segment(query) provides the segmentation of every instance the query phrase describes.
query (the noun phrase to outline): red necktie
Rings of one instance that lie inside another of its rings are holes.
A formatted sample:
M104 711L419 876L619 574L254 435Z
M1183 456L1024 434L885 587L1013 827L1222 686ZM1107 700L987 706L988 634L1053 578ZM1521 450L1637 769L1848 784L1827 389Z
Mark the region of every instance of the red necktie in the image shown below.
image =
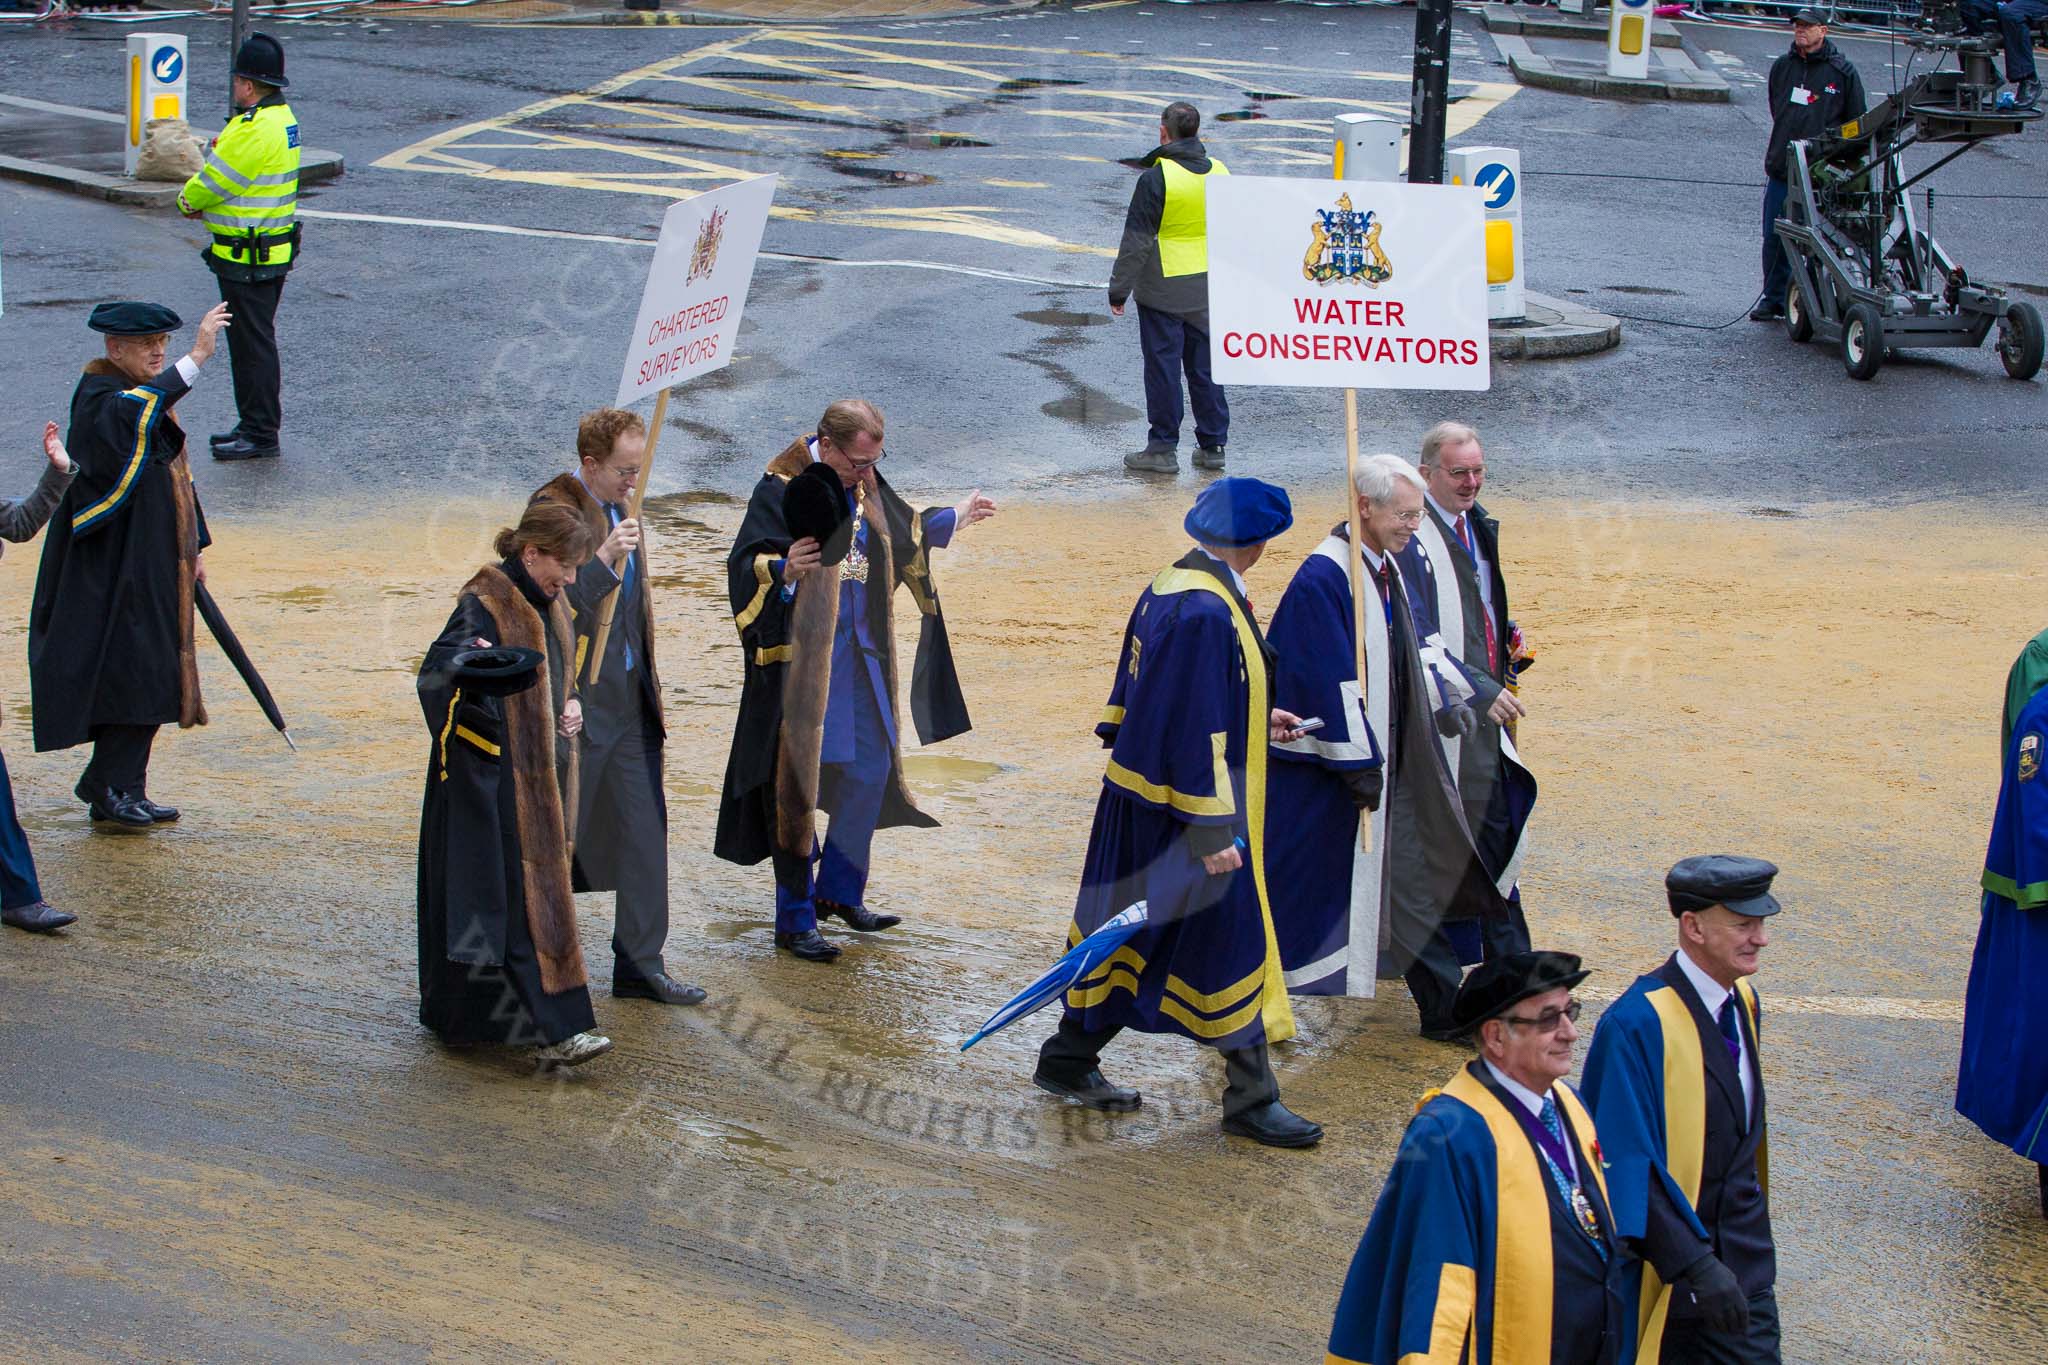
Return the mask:
M1384 606L1390 606L1390 571L1388 563L1384 559L1374 571L1375 583L1380 597Z
M1489 671L1497 674L1499 670L1498 648L1494 623L1489 609L1485 607L1482 594L1482 615L1484 623ZM1460 513L1454 522L1454 530L1477 570L1479 566L1474 544L1465 514Z

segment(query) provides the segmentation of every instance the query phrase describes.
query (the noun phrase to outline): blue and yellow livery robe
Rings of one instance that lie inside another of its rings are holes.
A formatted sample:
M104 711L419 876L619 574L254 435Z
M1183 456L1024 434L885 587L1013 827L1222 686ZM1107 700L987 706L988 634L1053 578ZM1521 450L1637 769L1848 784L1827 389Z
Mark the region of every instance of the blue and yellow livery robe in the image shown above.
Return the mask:
M2003 757L2002 782L1982 879L1982 918L1968 983L1956 1104L1958 1112L2023 1157L2048 1166L2048 1004L2041 987L2048 979L2048 773L2048 686L2017 707Z
M1110 699L1096 731L1110 751L1069 937L1070 946L1137 901L1147 901L1148 921L1103 967L1068 991L1066 1009L1089 1031L1120 1027L1184 1036L1227 1051L1294 1035L1269 908L1263 854L1272 667L1260 630L1222 563L1197 550L1155 578L1130 615ZM1200 859L1240 842L1244 844L1244 866L1225 876L1207 876Z
M73 395L66 445L78 472L48 526L31 610L28 644L36 751L60 749L88 742L95 725L204 724L194 646L194 577L198 555L210 541L185 459L185 439L170 410L189 387L174 365L146 383L131 383L103 358L90 362Z
M1601 1018L1587 1055L1582 1086L1602 1138L1618 1232L1647 1245L1672 1245L1696 1234L1733 1273L1747 1295L1756 1296L1775 1283L1775 1253L1768 1212L1766 1103L1760 1064L1759 999L1746 980L1736 982L1739 1024L1756 1071L1748 1101L1721 1034L1674 958L1638 980ZM1630 1267L1629 1296L1639 1365L1660 1361L1666 1326L1688 1310L1651 1265L1639 1261Z
M1609 1247L1605 1260L1588 1260L1590 1243L1572 1222L1527 1130L1508 1107L1516 1104L1474 1060L1439 1091L1431 1091L1411 1120L1341 1291L1325 1365L1608 1365L1617 1360L1625 1332L1620 1263L1593 1122L1575 1094L1560 1081L1553 1089L1576 1156L1581 1181Z

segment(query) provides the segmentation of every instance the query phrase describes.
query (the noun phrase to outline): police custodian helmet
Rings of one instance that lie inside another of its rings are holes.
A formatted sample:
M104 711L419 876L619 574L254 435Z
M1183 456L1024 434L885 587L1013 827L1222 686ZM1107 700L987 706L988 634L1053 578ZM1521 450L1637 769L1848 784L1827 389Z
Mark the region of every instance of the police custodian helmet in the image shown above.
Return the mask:
M285 71L284 53L280 42L272 36L257 31L246 39L237 53L232 74L280 89L288 87Z

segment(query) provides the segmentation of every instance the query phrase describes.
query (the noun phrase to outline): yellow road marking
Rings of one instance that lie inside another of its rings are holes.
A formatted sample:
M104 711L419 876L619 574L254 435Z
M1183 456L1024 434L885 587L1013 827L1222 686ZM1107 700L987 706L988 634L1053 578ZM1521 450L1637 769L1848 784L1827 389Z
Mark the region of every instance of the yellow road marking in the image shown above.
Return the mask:
M755 174L753 155L801 149L844 159L874 159L887 153L811 147L836 119L855 136L901 128L860 104L811 98L704 71L711 62L806 77L838 89L911 95L949 106L1005 84L1011 72L1043 71L1046 58L1087 58L1113 63L1116 86L1040 86L1045 99L1092 103L1097 107L1041 107L1024 111L1040 121L1034 139L1095 137L1094 128L1124 134L1150 123L1159 104L1186 91L1132 89L1131 73L1154 73L1236 89L1286 76L1409 86L1407 73L1325 70L1221 57L1187 58L1079 51L1067 48L896 37L852 37L829 31L755 29L621 73L577 93L549 98L436 134L375 160L374 167L548 187L682 199ZM1014 206L963 204L846 209L777 205L777 219L890 230L936 232L1026 248L1108 257L1114 249L1071 242L1004 220ZM1326 124L1314 118L1264 119L1237 142L1281 166L1320 166L1327 163ZM727 115L623 98L632 87L682 86L821 121L822 134L736 109ZM604 135L607 129L692 130L745 138L747 145L722 156ZM1448 132L1462 135L1519 87L1482 82L1449 110ZM1302 104L1403 114L1406 99L1375 100L1345 95L1303 95ZM552 169L480 159L480 153L528 153L567 167ZM1035 152L1028 157L991 153L989 159L1067 160L1102 166L1108 156ZM982 183L998 189L1052 189L1046 182L987 178ZM534 126L551 115L577 121L575 129ZM1088 8L1121 7L1137 0L1108 0ZM896 69L892 76L857 67Z

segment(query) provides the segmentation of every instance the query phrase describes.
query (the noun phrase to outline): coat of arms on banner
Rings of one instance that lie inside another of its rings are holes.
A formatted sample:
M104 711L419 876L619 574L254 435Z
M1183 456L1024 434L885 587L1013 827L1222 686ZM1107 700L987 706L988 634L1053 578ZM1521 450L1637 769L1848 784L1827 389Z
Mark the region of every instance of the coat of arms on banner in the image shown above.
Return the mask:
M714 269L727 214L724 209L716 209L705 220L701 226L692 251L686 284L711 275Z
M1392 264L1380 245L1382 223L1373 211L1357 211L1347 192L1329 209L1319 209L1311 225L1312 241L1303 258L1302 278L1319 284L1348 283L1374 288L1392 277Z

